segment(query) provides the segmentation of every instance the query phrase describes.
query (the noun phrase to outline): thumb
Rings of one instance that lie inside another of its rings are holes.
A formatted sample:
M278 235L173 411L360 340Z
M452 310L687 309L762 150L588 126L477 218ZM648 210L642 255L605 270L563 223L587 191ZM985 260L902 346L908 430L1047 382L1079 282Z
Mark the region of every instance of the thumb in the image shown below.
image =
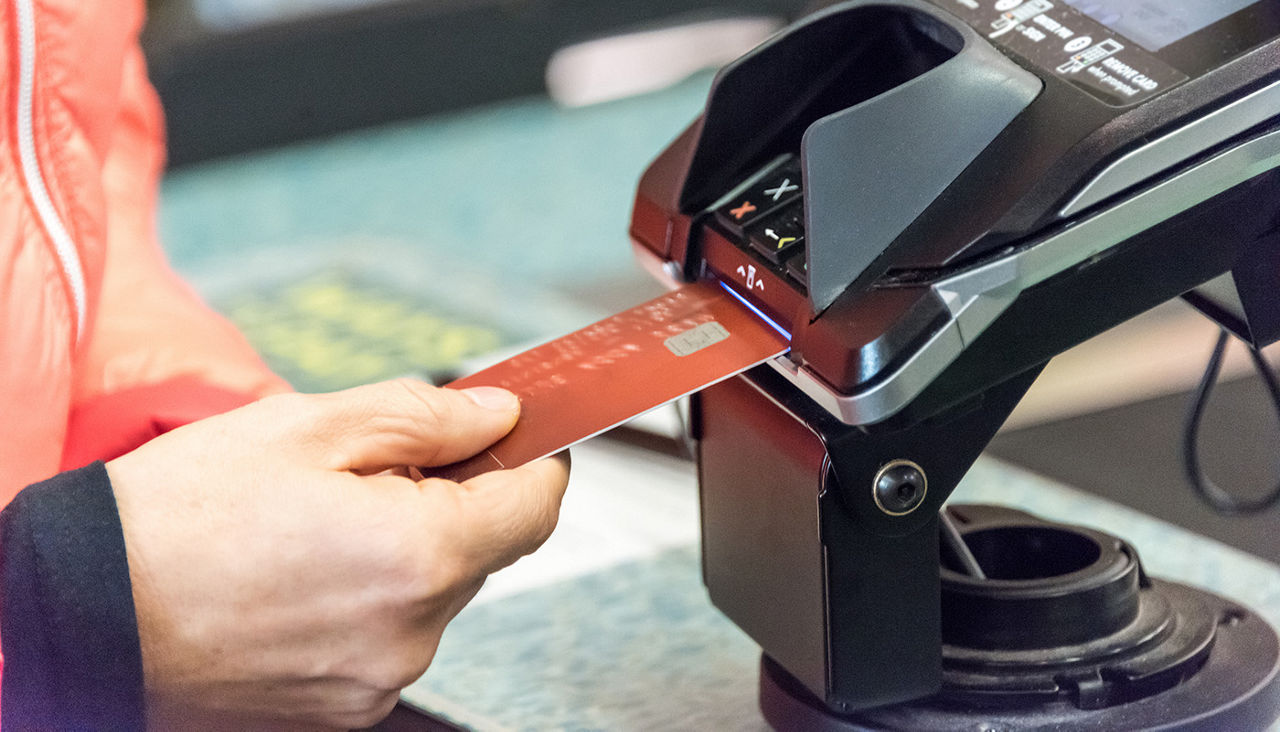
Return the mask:
M458 390L436 387L416 380L399 379L317 396L319 400L317 411L303 428L322 452L322 464L332 469L365 473L409 465L435 466L448 464L472 456L506 435L519 417L519 399L509 391L492 387L480 387Z

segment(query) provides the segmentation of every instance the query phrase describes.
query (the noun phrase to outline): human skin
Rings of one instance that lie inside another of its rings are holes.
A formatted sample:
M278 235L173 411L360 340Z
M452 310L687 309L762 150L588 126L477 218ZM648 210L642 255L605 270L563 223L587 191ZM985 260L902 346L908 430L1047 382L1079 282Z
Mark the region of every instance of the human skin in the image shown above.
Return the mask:
M400 691L426 671L447 622L473 597L487 575L537 548L553 530L568 477L568 459L550 459L456 483L440 479L410 480L403 467L444 465L475 454L507 433L518 419L519 401L507 391L487 388L457 392L406 379L320 395L284 394L175 430L107 464L123 526L141 644L150 728L350 729L372 725L391 711Z

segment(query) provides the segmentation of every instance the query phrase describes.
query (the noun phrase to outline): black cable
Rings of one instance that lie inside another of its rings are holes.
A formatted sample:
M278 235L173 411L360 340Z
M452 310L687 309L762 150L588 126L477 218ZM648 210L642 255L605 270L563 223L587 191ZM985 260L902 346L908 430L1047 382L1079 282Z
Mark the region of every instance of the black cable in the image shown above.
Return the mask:
M1268 494L1256 499L1241 500L1217 485L1206 476L1200 463L1198 444L1201 425L1212 391L1218 380L1230 335L1226 329L1222 329L1192 402L1185 426L1183 441L1184 470L1193 490L1216 511L1225 515L1249 515L1264 512L1280 503L1280 483ZM1267 389L1280 416L1280 385L1275 374L1258 349L1246 343L1255 368Z

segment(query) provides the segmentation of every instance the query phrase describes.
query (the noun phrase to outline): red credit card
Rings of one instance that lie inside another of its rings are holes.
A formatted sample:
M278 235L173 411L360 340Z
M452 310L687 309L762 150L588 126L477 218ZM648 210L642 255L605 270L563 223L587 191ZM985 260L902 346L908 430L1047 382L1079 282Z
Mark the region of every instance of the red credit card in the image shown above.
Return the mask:
M498 386L514 392L521 400L521 417L509 435L475 457L440 468L421 468L422 474L459 481L493 470L511 468L548 456L678 398L700 390L788 351L789 339L717 283L701 282L690 284L447 385L451 388Z

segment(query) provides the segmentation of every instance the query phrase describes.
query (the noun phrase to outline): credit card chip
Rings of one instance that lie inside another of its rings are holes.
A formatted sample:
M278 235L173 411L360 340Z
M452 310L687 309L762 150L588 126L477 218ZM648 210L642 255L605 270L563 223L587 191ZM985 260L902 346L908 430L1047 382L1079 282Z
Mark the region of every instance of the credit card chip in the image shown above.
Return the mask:
M728 338L730 334L722 325L715 321L709 321L666 339L663 344L675 355L679 357L687 356Z

